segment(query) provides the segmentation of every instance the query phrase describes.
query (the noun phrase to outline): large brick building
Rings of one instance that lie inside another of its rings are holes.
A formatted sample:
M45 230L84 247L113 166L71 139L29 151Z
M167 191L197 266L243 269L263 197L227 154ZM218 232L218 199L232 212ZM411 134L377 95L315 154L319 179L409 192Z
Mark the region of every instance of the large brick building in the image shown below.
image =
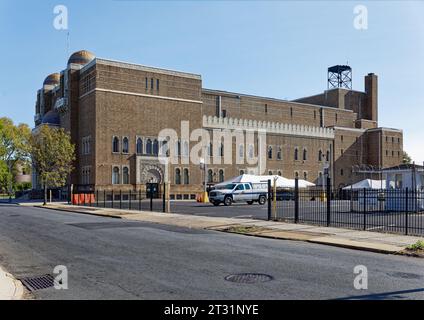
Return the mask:
M42 124L62 127L69 131L76 146L76 159L70 181L74 185L90 185L100 189L137 190L144 187L147 181L170 182L173 196L186 197L202 190L204 178L200 166L185 159L197 141L182 140L178 142L178 163L169 163L169 152L162 150L163 139L157 135L164 128L174 129L181 137L181 121L189 121L190 130L200 128L211 130L223 129L266 132L266 160L255 169L236 161L236 157L250 157L252 152L258 153L258 144L242 146L233 141L225 143L224 148L232 147L232 164L208 164L206 179L212 183L257 170L267 174L279 174L288 178L298 177L319 184L323 181L322 175L325 167L329 167L333 186L338 187L360 180L363 176L351 171L356 166L392 167L401 163L403 139L402 130L378 127L378 93L377 76L371 73L365 76L365 92L336 88L317 95L290 101L203 88L201 75L97 58L87 51L80 51L71 55L65 70L48 76L37 94L35 117L35 130ZM206 148L210 154L223 153L221 145ZM37 177L34 173L34 185L37 185Z

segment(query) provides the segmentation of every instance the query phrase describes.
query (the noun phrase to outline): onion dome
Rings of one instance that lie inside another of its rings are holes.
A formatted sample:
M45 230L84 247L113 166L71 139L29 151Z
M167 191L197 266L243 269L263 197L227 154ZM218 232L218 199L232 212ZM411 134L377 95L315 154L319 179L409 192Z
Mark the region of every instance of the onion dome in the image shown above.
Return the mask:
M42 85L51 85L56 86L54 85L59 85L60 81L60 74L59 73L55 73L48 75L45 79Z
M53 110L49 110L43 117L42 120L42 124L60 125L60 117L57 111Z
M85 50L81 50L76 52L71 55L68 61L68 64L77 64L84 65L88 63L94 59L96 57L90 52Z

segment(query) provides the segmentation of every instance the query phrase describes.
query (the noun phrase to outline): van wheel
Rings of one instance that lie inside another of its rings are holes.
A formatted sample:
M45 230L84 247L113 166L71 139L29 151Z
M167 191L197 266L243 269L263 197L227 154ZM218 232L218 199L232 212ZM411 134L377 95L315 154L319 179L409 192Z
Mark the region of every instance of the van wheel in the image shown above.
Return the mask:
M233 201L233 200L230 196L226 196L228 197L225 197L224 201L224 205L227 206L231 206L231 205Z
M247 201L248 206L249 205L252 205L253 203L253 201Z
M258 202L260 205L264 205L266 202L266 197L263 195L262 194L259 198Z

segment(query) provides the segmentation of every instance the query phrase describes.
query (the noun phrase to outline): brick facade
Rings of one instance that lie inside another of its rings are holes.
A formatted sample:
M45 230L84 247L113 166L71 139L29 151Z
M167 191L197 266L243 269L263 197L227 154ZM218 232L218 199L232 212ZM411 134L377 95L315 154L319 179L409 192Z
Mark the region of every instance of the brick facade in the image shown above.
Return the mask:
M170 181L173 194L192 194L202 190L204 178L199 165L182 159L185 153L185 139L181 141L180 161L176 164L160 164L156 154L165 160L167 156L157 151L163 143L159 133L166 128L172 129L182 138L181 121L189 121L190 130L201 128L209 130L236 128L251 130L261 128L266 130L266 163L261 168L264 174L279 174L288 178L300 177L320 185L324 166L330 166L334 186L342 186L360 180L361 176L352 173L353 166L366 165L388 167L402 163L402 130L378 128L377 76L371 73L365 77L365 92L342 89L328 90L321 94L292 101L281 100L202 88L201 75L155 68L97 58L85 51L73 53L65 70L49 79L37 93L35 125L45 124L64 127L69 132L76 147L77 158L70 183L78 185L94 185L100 189L143 189L147 180ZM207 173L212 183L251 171L250 167L236 162L241 153L247 154L247 144L242 148L234 140L225 142L224 149L231 147L232 164L209 164ZM47 112L58 114L57 121L47 120ZM188 152L195 148L197 141L187 141L189 147ZM214 146L212 152L219 152L219 147ZM258 145L254 142L253 150L258 151Z

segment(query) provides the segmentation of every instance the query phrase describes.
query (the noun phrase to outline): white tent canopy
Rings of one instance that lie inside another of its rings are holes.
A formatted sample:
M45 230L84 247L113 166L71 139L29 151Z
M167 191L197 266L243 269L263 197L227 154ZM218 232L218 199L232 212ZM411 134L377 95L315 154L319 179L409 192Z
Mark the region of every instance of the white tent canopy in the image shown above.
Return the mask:
M346 189L386 189L386 182L383 180L378 180L367 179L360 181L352 185L347 186L342 189L348 190Z
M279 188L295 188L295 179L289 179L276 175L261 175L263 176L255 175L244 174L239 176L238 176L220 183L215 186L220 186L225 185L231 183L240 183L244 182L257 183L267 183L268 180L271 180L271 184L274 185L274 179L276 179L276 186ZM305 180L299 179L298 182L299 188L306 188L316 185Z

